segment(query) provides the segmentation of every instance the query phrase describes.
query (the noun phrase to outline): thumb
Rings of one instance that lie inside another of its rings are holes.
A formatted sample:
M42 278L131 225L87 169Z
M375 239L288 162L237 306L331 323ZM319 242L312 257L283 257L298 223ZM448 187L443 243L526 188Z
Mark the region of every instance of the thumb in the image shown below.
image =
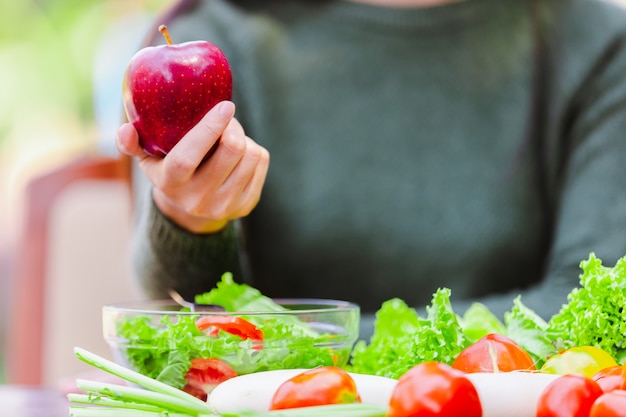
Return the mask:
M131 123L124 123L119 127L116 138L116 146L119 152L134 157L141 157L146 156L146 154L141 147L139 143L139 139L137 131Z

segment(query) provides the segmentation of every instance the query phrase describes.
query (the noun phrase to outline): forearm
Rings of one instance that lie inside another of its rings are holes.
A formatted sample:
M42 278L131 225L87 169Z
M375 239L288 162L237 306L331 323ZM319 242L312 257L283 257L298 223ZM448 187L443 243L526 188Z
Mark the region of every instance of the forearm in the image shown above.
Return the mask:
M167 289L174 288L185 297L191 299L195 295L213 288L224 272L232 272L236 277L241 276L236 225L233 221L219 233L201 235L187 232L165 217L156 207L152 201L148 201L139 220L134 234L132 250L134 272L141 286L150 298L167 298Z

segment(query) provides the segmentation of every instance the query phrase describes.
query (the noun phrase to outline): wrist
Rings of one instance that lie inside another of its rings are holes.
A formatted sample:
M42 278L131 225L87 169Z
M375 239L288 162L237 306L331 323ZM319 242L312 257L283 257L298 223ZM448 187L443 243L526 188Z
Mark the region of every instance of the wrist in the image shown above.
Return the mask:
M165 216L180 227L194 234L208 234L217 233L223 230L228 224L229 220L216 220L192 215L178 207L177 205L171 203L170 200L160 194L157 190L153 190L153 199L156 206Z

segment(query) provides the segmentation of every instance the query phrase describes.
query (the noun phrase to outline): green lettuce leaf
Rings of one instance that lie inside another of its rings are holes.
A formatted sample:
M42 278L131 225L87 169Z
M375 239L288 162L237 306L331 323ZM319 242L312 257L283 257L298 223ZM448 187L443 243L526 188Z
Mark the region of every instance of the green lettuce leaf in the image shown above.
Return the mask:
M512 310L504 315L506 330L503 334L507 336L516 342L528 352L535 362L537 368L540 368L548 357L556 353L555 347L551 340L546 333L547 323L537 314L522 303L520 295L514 299Z
M433 296L431 304L427 309L427 318L421 318L414 309L408 306L403 300L396 298L384 302L376 315L375 328L369 344L362 340L356 344L351 357L350 370L354 372L398 378L413 366L426 361L438 361L450 364L462 349L469 345L470 341L465 334L450 303L450 289L438 289Z
M580 277L580 287L573 290L568 296L568 301L557 314L550 319L546 330L547 336L554 341L558 350L574 346L595 346L604 350L613 356L619 364L623 364L626 360L626 257L619 259L613 267L604 266L601 260L591 253L588 259L582 261L580 265L583 272Z
M156 379L171 386L180 388L185 386L186 382L185 376L190 366L190 359L188 352L181 351L175 350L177 351L170 351L167 362L163 367Z
M277 312L286 310L286 308L276 303L271 298L264 295L257 289L246 284L241 284L234 281L232 273L228 272L222 275L221 280L216 285L216 287L205 293L196 295L194 298L195 302L201 304L215 304L223 307L228 311L234 312L249 311Z
M483 303L475 302L467 309L463 316L459 319L466 336L473 341L476 341L487 335L492 333L505 334L506 330L504 323L493 314Z

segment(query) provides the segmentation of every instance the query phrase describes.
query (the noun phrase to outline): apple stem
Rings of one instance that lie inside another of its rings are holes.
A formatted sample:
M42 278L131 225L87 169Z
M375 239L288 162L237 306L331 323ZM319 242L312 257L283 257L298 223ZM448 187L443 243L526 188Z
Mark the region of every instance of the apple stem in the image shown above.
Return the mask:
M172 45L172 41L170 36L166 25L160 25L158 29L160 33L164 36L168 44L168 45Z

